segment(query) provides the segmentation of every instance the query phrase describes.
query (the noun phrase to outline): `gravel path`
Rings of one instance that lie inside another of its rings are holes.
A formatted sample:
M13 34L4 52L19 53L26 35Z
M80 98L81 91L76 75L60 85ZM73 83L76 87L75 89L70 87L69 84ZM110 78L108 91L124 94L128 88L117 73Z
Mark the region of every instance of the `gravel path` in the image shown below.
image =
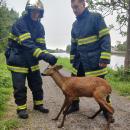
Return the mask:
M47 77L43 77L43 87L45 94L45 105L48 109L49 107L50 113L48 114L41 114L41 113L34 110L33 109L33 105L32 98L30 90L28 90L28 103L27 101L28 106L29 118L26 120L17 119L21 122L21 128L14 129L17 130L59 130L58 128L57 127L60 122L61 122L62 116L61 116L57 122L50 120L56 116L60 109L64 99L64 97L61 91L56 85L52 79L51 77L45 76ZM102 114L98 115L94 120L89 120L86 115L92 115L96 110L97 112L98 107L97 103L91 98L80 98L80 111L74 114L72 114L68 115L65 122L64 127L60 129L60 130L103 130L106 124L106 122ZM114 118L115 116L115 123L111 125L111 130L130 130L130 100L124 97L119 96L117 93L113 92L112 95L112 101L115 111ZM13 97L9 104L9 111L6 116L6 118L17 118L15 110L14 98L13 100ZM60 72L67 76L71 74L70 73L63 70ZM44 68L42 63L40 68ZM44 66L46 66L45 63Z

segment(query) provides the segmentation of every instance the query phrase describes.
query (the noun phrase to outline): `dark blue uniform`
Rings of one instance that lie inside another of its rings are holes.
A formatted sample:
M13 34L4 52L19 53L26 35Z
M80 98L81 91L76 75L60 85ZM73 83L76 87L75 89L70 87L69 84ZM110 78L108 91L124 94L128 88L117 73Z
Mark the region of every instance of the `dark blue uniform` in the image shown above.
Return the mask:
M107 74L107 68L103 68L99 67L99 63L104 63L108 64L110 63L111 47L111 43L110 38L109 31L101 15L97 13L95 13L89 12L87 8L86 8L84 12L79 16L77 18L73 25L71 35L72 36L71 47L70 57L73 68L72 73L85 76L100 76L100 77L106 74ZM82 74L79 73L81 72Z
M23 15L12 27L12 28L9 39L8 46L8 47L5 54L6 56L7 62L7 66L10 71L11 71L12 75L13 85L14 89L14 93L15 101L18 106L17 110L27 109L26 108L26 101L27 95L26 97L27 89L25 86L25 82L27 77L28 83L33 95L34 104L37 105L42 105L43 103L43 96L42 81L40 73L38 63L39 58L40 60L40 54L43 53L48 53L48 51L46 49L45 39L44 38L45 34L44 29L40 21L32 21L30 17L26 15Z

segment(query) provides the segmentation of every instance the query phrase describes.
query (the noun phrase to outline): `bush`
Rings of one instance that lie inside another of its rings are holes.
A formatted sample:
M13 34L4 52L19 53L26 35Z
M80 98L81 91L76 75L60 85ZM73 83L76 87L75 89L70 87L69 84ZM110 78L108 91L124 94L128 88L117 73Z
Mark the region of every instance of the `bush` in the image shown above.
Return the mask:
M130 75L129 74L125 72L125 70L123 66L119 67L117 67L116 70L109 69L109 72L108 77L112 74L114 78L118 79L116 80L125 81L130 81Z
M1 65L0 68L0 88L4 88L2 87L7 88L11 86L11 79L10 74L6 67L6 65Z
M10 73L7 69L5 62L5 58L2 52L0 55L0 64L1 62L0 67L0 117L4 114L2 113L6 110L5 107L6 109L6 104L9 98L11 91L11 86L12 86Z

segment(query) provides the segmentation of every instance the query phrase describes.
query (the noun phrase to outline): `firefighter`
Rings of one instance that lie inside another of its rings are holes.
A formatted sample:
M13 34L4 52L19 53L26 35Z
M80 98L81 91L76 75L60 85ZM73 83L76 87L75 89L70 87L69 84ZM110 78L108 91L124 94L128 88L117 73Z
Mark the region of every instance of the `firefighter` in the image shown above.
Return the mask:
M71 6L73 11L76 16L76 20L73 24L71 34L72 39L71 42L70 61L73 67L72 74L72 76L94 76L104 78L107 73L107 66L110 62L111 50L111 42L108 28L107 27L102 16L98 13L91 13L85 5L85 0L71 0ZM69 111L68 109L68 114L79 110L79 99L75 99L70 107ZM104 111L104 115L107 119L107 114L105 110ZM111 102L108 100L107 98L108 102Z
M8 69L11 71L13 84L14 92L15 103L17 104L17 113L19 117L24 119L28 118L27 106L26 102L27 98L27 89L25 85L26 78L27 78L28 84L29 87L32 92L33 97L34 109L40 112L44 113L48 113L50 111L42 105L44 104L43 98L42 79L41 77L38 64L38 61L43 59L43 60L47 62L51 65L53 65L57 62L57 58L49 53L46 48L45 39L45 33L44 28L41 23L40 21L43 16L44 12L44 8L42 2L39 0L28 0L26 6L25 10L25 14L21 17L13 24L11 32L9 37L8 46L5 53L7 64Z

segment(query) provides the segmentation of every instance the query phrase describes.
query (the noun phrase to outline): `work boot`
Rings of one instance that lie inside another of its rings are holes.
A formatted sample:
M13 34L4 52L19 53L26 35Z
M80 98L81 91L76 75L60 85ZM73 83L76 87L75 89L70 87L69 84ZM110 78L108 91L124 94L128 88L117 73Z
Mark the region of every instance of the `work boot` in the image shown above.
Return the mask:
M110 123L114 123L115 121L115 120L112 114L104 110L103 113L104 116L106 120L110 122Z
M79 100L74 100L71 105L66 114L69 114L74 112L79 111Z
M49 109L43 107L43 105L34 105L34 110L36 110L43 113L49 113Z
M23 119L27 119L28 118L28 114L26 109L22 110L17 110L18 117Z

